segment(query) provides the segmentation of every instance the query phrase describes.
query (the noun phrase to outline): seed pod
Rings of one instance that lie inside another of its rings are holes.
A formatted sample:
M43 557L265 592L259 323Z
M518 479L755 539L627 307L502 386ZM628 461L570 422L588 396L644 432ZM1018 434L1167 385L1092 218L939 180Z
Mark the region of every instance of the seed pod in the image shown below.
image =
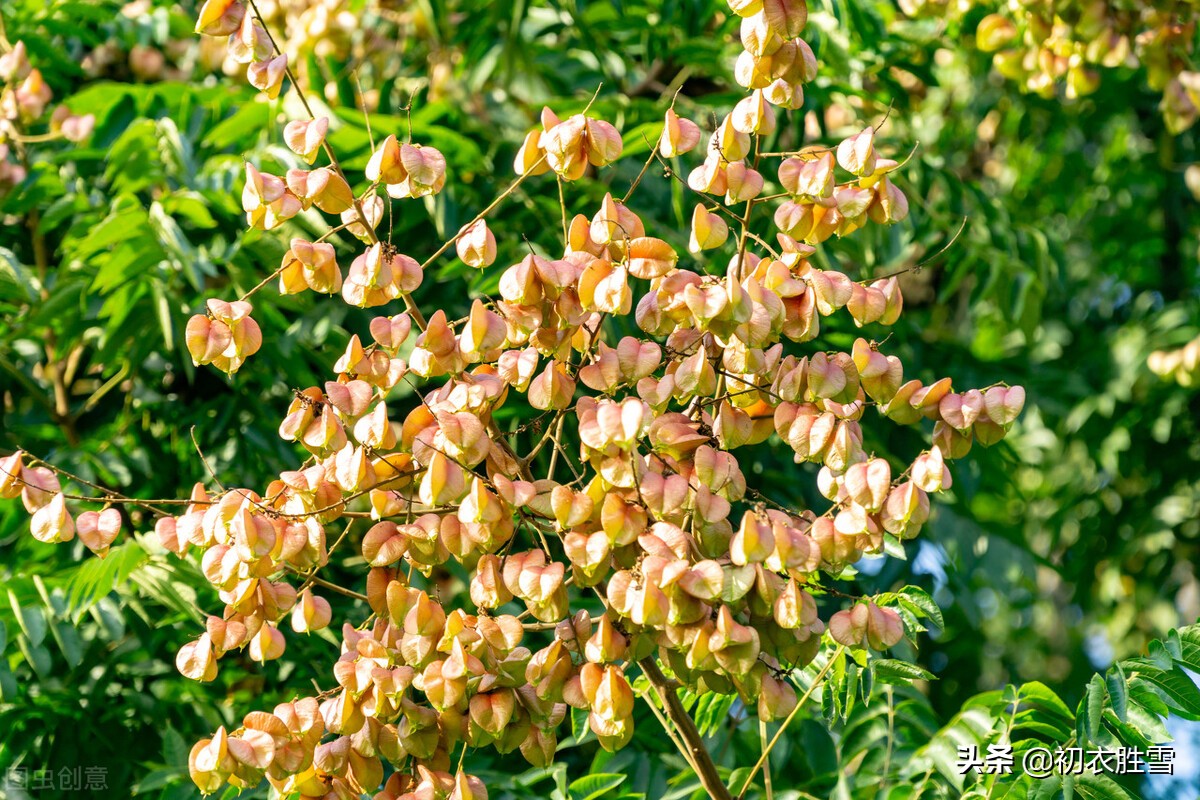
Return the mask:
M710 151L702 165L692 170L689 174L687 180L688 186L695 191L715 195L724 195L727 190L726 160L720 152Z
M834 184L834 156L829 152L824 152L814 156L790 157L781 163L778 175L781 185L794 197L825 198L832 196Z
M890 465L885 459L873 458L866 461L854 464L845 471L844 484L848 496L870 513L875 513L881 509L890 489L891 475Z
M761 90L755 90L752 94L737 103L730 117L730 124L738 131L744 134L754 134L762 136L769 136L774 132L776 125L775 113Z
M887 531L896 535L902 539L910 539L916 536L929 515L929 495L912 481L906 481L893 488L889 494L882 513L883 526Z
M768 675L764 675L761 680L761 687L758 699L757 710L761 720L768 722L787 718L796 706L797 700L795 691L788 681L778 680Z
M619 661L625 657L628 641L624 635L617 631L610 617L606 614L601 616L597 630L587 642L584 649L584 654L588 661L596 664Z
M721 246L727 240L729 231L726 223L719 215L707 211L703 204L697 204L693 211L688 248L690 252L697 254L704 250L712 249Z
M496 240L483 218L462 229L456 243L456 251L460 259L469 266L479 268L490 266L496 259Z
M995 386L987 390L983 396L987 417L1000 426L1006 426L1012 423L1020 414L1025 402L1025 391L1021 386L1011 387Z
M288 61L286 54L281 54L273 58L263 61L257 61L250 64L247 70L247 77L250 84L262 91L271 99L277 98L282 88L282 82L286 74Z
M368 180L389 185L394 185L402 183L408 175L401 157L400 144L394 135L389 135L375 150L369 160L365 170L365 175Z
M898 643L904 636L903 624L898 614L892 609L880 607L871 601L855 604L852 609L840 611L832 616L829 623L830 636L836 641L849 647L859 648L868 647L877 650L884 650Z
M806 0L762 0L762 14L769 28L785 39L795 39L800 36L806 24L808 16L808 10Z
M739 161L743 159L749 154L751 142L749 135L740 131L734 126L733 115L728 114L709 140L709 153L718 155L727 162Z
M726 167L726 181L727 187L725 195L726 205L744 202L756 197L761 193L764 183L763 176L758 172L745 166L744 162L733 162Z
M7 499L13 499L21 495L25 482L22 476L23 468L22 461L24 454L20 449L7 456L0 458L0 498Z
M522 754L530 764L536 767L544 767L552 763L557 747L557 740L553 730L540 728L535 726L529 732L519 748Z
M403 176L400 181L385 180L388 195L394 198L417 198L439 193L444 186L446 177L446 160L440 151L430 146L404 144L399 146L398 154L399 170L392 164L388 174L395 178L402 170Z
M562 365L556 361L550 361L542 373L533 379L529 386L528 395L530 404L541 410L562 409L569 406L575 390L575 381L567 373Z
M195 32L210 36L228 36L236 32L240 27L245 14L245 7L240 0L205 0L198 15ZM0 69L0 76L9 81L13 76L10 71ZM16 46L24 51L24 43L18 42Z
M208 682L216 678L217 666L210 637L207 633L200 636L197 641L188 643L181 647L176 659L176 667L181 674L193 680Z
M324 143L330 122L326 116L310 120L294 120L288 123L284 130L284 140L289 149L301 157L308 164L314 163L317 154Z
M604 166L615 161L620 157L623 147L622 139L614 126L601 120L587 119L585 126L585 143L588 160L595 166Z
M692 121L678 116L673 109L668 109L665 116L664 127L658 143L659 152L665 157L669 158L678 156L691 151L699 144L701 133L699 127Z
M733 563L740 566L748 564L760 563L766 560L775 548L775 541L769 525L759 520L753 512L747 511L742 518L741 524L730 545L730 556Z
M320 630L328 626L331 620L332 611L328 601L313 594L310 588L305 588L300 594L296 604L292 609L291 620L292 629L298 633L308 633Z
M837 162L844 169L859 177L874 175L876 168L876 154L874 146L874 129L869 127L863 131L842 141L837 148Z
M585 139L587 120L581 115L576 115L546 131L541 137L539 144L544 149L547 163L559 176L568 181L577 179L582 176L588 164L588 148Z
M514 171L519 175L539 175L549 171L550 167L547 162L546 154L541 145L542 133L535 130L528 133L514 160Z
M31 532L35 539L47 543L55 543L69 541L74 538L76 528L75 521L67 510L65 504L65 496L61 493L57 493L45 504L40 507L33 513L31 521Z
M447 800L487 800L488 794L486 787L482 780L475 776L465 774L461 770L456 773L454 780L454 787L448 796Z
M232 767L232 761L229 755L226 732L223 726L218 728L212 739L202 739L194 745L189 755L189 775L197 787L203 792L214 792L221 787Z
M76 520L76 532L81 540L93 553L102 558L107 554L110 546L119 534L122 522L120 511L114 508L107 508L100 512L86 511L80 514Z
M976 43L979 50L989 53L997 51L1004 47L1017 37L1017 29L1013 22L1002 14L994 13L986 16L979 22L976 31Z
M949 488L952 484L950 473L944 462L940 448L934 446L929 452L923 453L914 460L911 471L912 482L922 490L928 492L937 492Z

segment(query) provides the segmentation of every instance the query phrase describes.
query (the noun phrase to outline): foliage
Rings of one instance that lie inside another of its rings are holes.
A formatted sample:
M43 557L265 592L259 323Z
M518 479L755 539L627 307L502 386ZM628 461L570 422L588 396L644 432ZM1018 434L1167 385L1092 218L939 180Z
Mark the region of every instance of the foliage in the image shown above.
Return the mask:
M1043 679L1072 705L1086 693L1093 668L1138 651L1181 619L1191 619L1197 482L1194 390L1156 379L1145 365L1152 351L1180 348L1195 336L1195 229L1179 167L1194 157L1194 138L1166 132L1143 74L1106 73L1103 91L1066 105L1018 94L986 77L990 57L972 43L981 10L947 29L898 17L888 4L814 4L807 36L823 65L793 128L796 141L837 141L878 121L902 154L921 141L904 170L914 213L882 236L866 229L815 254L821 269L886 274L911 268L942 248L969 218L946 258L900 277L906 310L886 345L925 381L947 373L981 386L1002 376L1029 388L1031 407L1006 443L966 459L923 538L905 547L909 561L864 561L830 589L865 597L919 581L939 600L947 618L899 658L915 660L940 679L892 693L921 723L907 740L919 744L982 689ZM304 114L291 100L270 106L225 79L195 84L224 54L191 42L191 10L107 15L80 31L62 23L73 10L32 4L5 14L12 40L27 41L54 90L76 114L97 113L97 134L81 149L50 141L30 148L38 179L5 198L47 198L7 212L17 220L68 194L46 236L49 279L40 281L32 237L6 239L12 274L64 294L55 306L27 293L6 317L4 356L23 377L5 397L6 438L92 482L141 498L170 497L210 473L198 460L189 430L225 485L247 485L286 469L294 452L275 438L276 414L296 387L319 386L332 358L317 355L322 346L368 335L369 316L343 306L264 290L254 294L254 316L263 321L264 347L229 384L193 367L182 347L184 320L215 293L233 299L257 285L287 248L276 236L238 231L241 156L277 175L298 164L265 123ZM324 50L295 64L300 83L330 104L330 141L349 173L365 169L373 145L389 132L433 145L446 154L451 182L441 193L387 223L405 252L432 252L508 185L503 173L541 105L576 113L604 80L590 113L616 122L635 160L570 185L572 206L597 208L607 190L633 182L677 87L679 113L710 127L738 96L729 76L738 50L737 23L716 3L623 3L624 19L609 5L418 4L396 16L367 5L336 27L328 47L289 11L260 6L291 55ZM513 763L474 750L466 763L497 793L567 792L587 772L626 776L618 790L660 796L685 762L655 730L661 724L639 700L632 749L661 757L601 756L583 728L560 752L561 763L509 783ZM185 766L154 721L166 706L185 741L237 722L232 710L251 701L245 692L218 707L216 694L179 679L162 660L188 633L127 625L147 645L116 650L112 666L159 658L163 703L141 705L140 775L160 759L172 765L155 780L179 779ZM770 757L776 780L820 794L873 775L843 742L849 726L800 714ZM80 546L47 551L31 546L18 513L2 517L12 557L7 578L29 605L39 604L33 575L68 592ZM104 257L134 257L88 236L98 221L144 231L138 206L154 228L134 238L142 264L116 292L116 315L64 279L76 273L93 281ZM148 604L146 617L192 625L168 596L140 592L139 574L151 566L200 592L190 607L206 605L202 573L162 554L151 536L114 598ZM497 279L447 257L413 297L462 319L473 296L496 295ZM497 231L523 231L542 253L555 246L558 198L521 186L495 214ZM822 498L797 478L789 453L772 446L740 457L747 475L790 508L814 507ZM680 181L656 181L657 164L629 202L650 230L685 230L692 206ZM727 729L702 725L720 768L754 763L762 746L755 724L735 703ZM54 359L43 349L49 326L81 353L67 390L77 443L55 413ZM279 668L320 679L323 644L292 639ZM262 688L261 668L223 662L219 684ZM897 459L924 446L900 430L874 442L875 452ZM8 647L24 698L42 691L30 661ZM792 775L792 730L821 763ZM500 263L515 263L529 251L517 236L497 241ZM849 348L855 328L832 317L823 321L838 347ZM702 723L720 721L723 707L683 696ZM180 713L176 698L202 697L195 707L220 708L219 717ZM108 743L119 724L78 714ZM292 222L309 241L323 232L303 214ZM162 72L132 66L151 51L162 54ZM332 238L344 265L356 252L345 234ZM133 509L125 527L145 531L152 516ZM920 791L955 791L939 772ZM470 293L438 291L448 279L469 281ZM334 564L328 577L351 586L354 573ZM816 598L823 617L842 602L833 594ZM183 234L169 233L155 244L159 215ZM153 203L180 191L197 202L173 200L157 213ZM510 430L529 420L518 412L500 419ZM104 149L128 132L125 147L106 159ZM98 83L168 77L181 83ZM341 68L347 52L356 52L357 72ZM355 605L329 597L340 616ZM63 692L58 712L79 707ZM21 626L0 602L10 632ZM195 263L214 265L191 281ZM64 47L74 59L47 58Z

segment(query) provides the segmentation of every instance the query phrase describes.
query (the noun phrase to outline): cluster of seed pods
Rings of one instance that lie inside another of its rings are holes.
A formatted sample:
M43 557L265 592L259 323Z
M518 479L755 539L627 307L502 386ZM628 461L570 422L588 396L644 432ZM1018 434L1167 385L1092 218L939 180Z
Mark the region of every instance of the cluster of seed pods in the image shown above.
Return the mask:
M74 115L66 105L57 105L45 120L53 94L40 71L30 62L25 44L20 40L9 46L7 42L0 40L0 197L25 180L27 174L26 165L21 157L23 134L31 125L48 122L47 136L60 136L70 142L81 142L89 137L95 125L94 115ZM9 145L14 141L18 143L15 148Z
M194 548L224 607L177 656L180 672L199 681L215 678L222 655L245 648L256 661L276 660L286 649L285 624L300 635L333 623L323 588L359 595L371 616L341 625L342 649L324 693L247 715L240 726L197 743L189 760L194 781L205 792L269 780L280 793L310 798L485 798L483 783L453 766L455 749L490 746L542 766L554 759L559 727L572 708L582 710L603 748L618 749L632 737L635 699L631 671L666 668L681 686L738 695L766 721L787 715L798 701L789 674L814 660L825 638L850 648L887 649L905 636L897 610L862 597L822 621L815 596L823 573L836 575L862 556L917 536L930 514L930 495L951 487L949 461L1002 438L1022 409L1024 390L1002 385L956 392L949 377L925 385L870 339L859 338L849 353L801 346L819 339L822 318L845 313L860 327L891 325L903 311L897 277L858 280L809 261L829 237L905 218L908 203L891 177L899 165L877 153L872 128L831 147L808 147L778 161L778 196L766 197L757 143L800 98L817 65L800 34L808 14L802 0L754 0L729 4L742 19L737 79L750 93L712 132L687 182L698 201L691 224L688 268L667 239L650 236L636 212L609 193L593 213L567 220L561 256L534 252L499 272L499 297L476 299L464 320L421 311L413 297L427 266L379 241L375 233L387 201L435 194L446 183L446 162L435 149L386 138L366 169L367 189L355 196L337 164L275 177L248 166L244 202L250 225L270 229L307 204L336 216L364 245L344 276L330 244L293 238L277 273L281 292L328 292L358 307L406 306L372 319L369 341L353 335L324 385L298 390L278 429L309 456L263 489L231 488L213 496L197 485L182 515L161 517L155 530L162 545L179 556ZM516 155L517 183L548 173L566 184L621 157L620 132L585 112L563 120L547 109ZM64 541L75 531L111 545L112 516L72 520L53 470L24 463L19 453L1 463L0 496L22 495L41 540ZM815 466L827 510L786 509L750 483L735 452L772 439ZM259 347L261 336L244 299L212 303L187 326L194 361L232 372ZM932 444L902 471L864 449L862 425L869 406L899 425L933 422ZM208 0L198 27L270 65L265 33L238 0ZM497 258L496 237L481 214L446 244L470 267L489 269ZM669 110L653 158L681 159L705 140L699 126ZM367 563L361 587L331 586L317 575L343 540ZM309 165L324 149L328 122L317 119L287 124L285 141ZM470 605L443 602L433 580L451 562L468 571ZM513 402L533 407L530 440L499 429L496 411ZM754 206L774 207L777 248L748 232ZM737 253L722 266L707 257L735 234ZM629 315L639 334L616 337L605 323ZM405 402L392 390L403 381L417 392Z
M1026 0L1004 4L974 0L900 0L901 7L910 15L958 15L977 9L997 9L980 20L976 29L977 46L982 50L993 54L995 70L1027 91L1052 100L1061 84L1069 100L1097 92L1101 83L1101 70L1145 66L1150 87L1162 93L1162 112L1167 125L1174 133L1190 128L1200 116L1200 72L1191 67L1196 38L1196 9L1193 3L1148 3L1137 0L1054 0Z

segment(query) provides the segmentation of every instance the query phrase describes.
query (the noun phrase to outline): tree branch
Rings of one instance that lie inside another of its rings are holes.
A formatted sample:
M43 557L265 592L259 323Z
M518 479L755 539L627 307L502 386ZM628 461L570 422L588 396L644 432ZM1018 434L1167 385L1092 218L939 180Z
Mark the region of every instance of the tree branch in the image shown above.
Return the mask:
M637 664L657 691L663 703L667 716L675 726L687 747L702 786L714 800L732 800L731 794L718 774L717 769L691 717L684 709L677 695L651 655L639 660Z

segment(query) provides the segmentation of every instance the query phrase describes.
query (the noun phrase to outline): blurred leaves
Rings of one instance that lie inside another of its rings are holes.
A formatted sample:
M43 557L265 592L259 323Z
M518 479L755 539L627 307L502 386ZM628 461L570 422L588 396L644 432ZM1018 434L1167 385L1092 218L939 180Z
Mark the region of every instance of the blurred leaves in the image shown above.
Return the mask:
M914 212L904 225L839 241L816 257L862 278L910 267L944 247L966 217L965 234L937 261L903 279L907 313L889 343L922 380L948 373L979 387L1001 378L1029 389L1028 409L1009 443L971 454L923 541L904 545L908 561L862 562L844 589L889 593L914 639L891 659L843 660L826 692L793 722L771 757L778 783L810 796L903 798L972 792L954 768L958 745L995 743L1005 730L1018 743L1167 741L1166 715L1200 719L1200 645L1195 628L1167 631L1200 615L1196 562L1200 531L1200 394L1155 378L1144 365L1153 349L1180 346L1200 333L1199 217L1183 183L1183 166L1197 159L1196 133L1166 133L1153 95L1137 79L1108 75L1103 91L1073 105L1012 92L964 32L898 16L891 2L814 1L807 36L825 66L799 112L773 136L771 149L793 149L877 124L887 154L910 159L902 175ZM3 9L8 38L24 40L58 96L75 113L96 115L96 132L82 146L30 148L30 177L0 200L0 449L23 446L87 479L141 498L177 496L208 476L189 431L221 480L233 485L276 473L295 455L273 432L294 388L313 385L328 367L316 354L366 330L366 315L314 299L258 294L255 311L273 331L259 357L276 372L249 371L232 382L192 365L181 345L183 321L211 295L232 299L277 267L287 238L316 230L302 214L279 238L246 231L238 199L243 152L282 170L294 166L272 123L301 113L287 104L260 102L240 79L207 74L204 60L174 44L191 40L191 9L152 3L125 15L119 2L12 0ZM677 109L707 127L737 93L730 79L738 23L718 0L481 3L474 0L421 0L396 11L356 2L365 29L349 34L354 60L312 56L303 66L348 170L360 169L382 136L410 137L442 149L455 180L442 196L386 220L390 238L408 254L428 253L507 185L516 146L545 103L561 114L581 110L602 83L593 110L622 128L627 153L639 162L677 88ZM5 602L0 602L0 763L110 763L110 785L164 798L193 796L184 771L187 743L222 723L235 704L262 706L275 683L247 664L226 666L218 686L198 687L175 673L172 656L213 602L195 563L167 558L145 539L128 537L102 561L30 541L22 514L0 504ZM501 797L692 797L699 787L649 711L640 709L632 748L609 756L587 735L564 741L555 767L538 771L484 754L473 767ZM762 747L738 700L710 694L682 697L723 766L752 764ZM557 247L557 209L533 183L503 208L499 261ZM471 298L495 291L495 272L476 273L448 256L432 268L417 297L461 317ZM648 180L632 205L650 223L682 230L687 201L678 180ZM790 454L764 449L752 474L781 501L815 505ZM591 215L606 191L622 196L639 168L626 163L572 186L571 210ZM898 430L866 449L909 456L926 445L920 432ZM155 78L133 71L135 47L164 53L169 67ZM1125 797L1112 779L1076 780L1075 797ZM72 364L63 410L45 347L51 341L58 365ZM299 647L274 670L308 678L313 660ZM1004 797L1050 796L1064 787L1013 782ZM831 324L828 340L848 346L856 330ZM370 99L370 124L356 108L358 81ZM134 511L133 528L147 532L154 519ZM333 239L340 258L352 252L348 239Z

